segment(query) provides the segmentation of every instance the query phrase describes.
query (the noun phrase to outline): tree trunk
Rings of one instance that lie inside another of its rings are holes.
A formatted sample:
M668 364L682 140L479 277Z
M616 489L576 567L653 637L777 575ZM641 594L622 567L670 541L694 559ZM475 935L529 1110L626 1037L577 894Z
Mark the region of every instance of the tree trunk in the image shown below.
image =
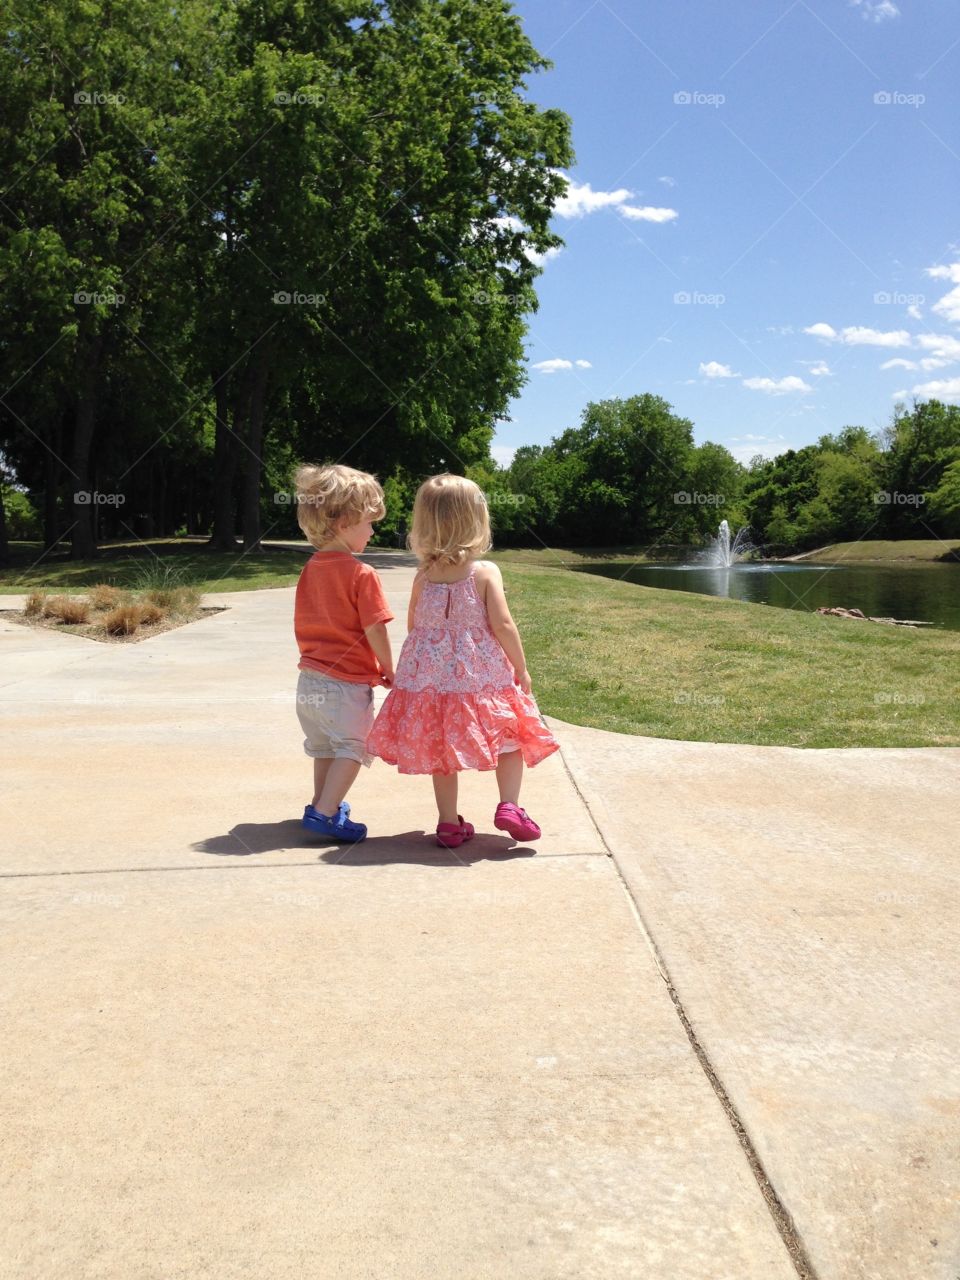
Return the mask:
M91 448L95 429L99 389L98 384L100 359L103 347L103 333L96 333L89 346L84 345L79 348L78 389L72 456L73 514L74 525L71 534L71 559L92 559L96 554L94 499L90 461Z
M4 506L3 502L2 483L0 483L0 563L5 565L10 563L10 551L8 539ZM2 482L2 473L0 473L0 482Z
M43 549L45 554L50 551L57 545L60 535L60 518L58 508L58 493L61 470L59 459L60 433L54 441L55 449L46 449L44 456L44 522Z
M236 550L234 488L237 459L237 448L233 430L230 425L230 377L228 373L219 374L215 372L213 376L216 411L213 488L214 512L212 533L208 544L212 549ZM237 407L234 418L236 424L243 411L241 402ZM242 403L242 391L238 397Z
M271 350L266 339L251 354L252 368L247 423L247 450L245 459L243 497L243 545L245 551L259 549L261 539L260 487L262 468L262 449L264 410L271 357Z

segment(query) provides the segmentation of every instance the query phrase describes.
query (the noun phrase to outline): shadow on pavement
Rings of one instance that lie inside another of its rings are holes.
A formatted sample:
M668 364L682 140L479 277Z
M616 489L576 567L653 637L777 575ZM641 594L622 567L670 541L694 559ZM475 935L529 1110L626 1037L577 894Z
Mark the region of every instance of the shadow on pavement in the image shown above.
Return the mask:
M518 846L509 837L490 834L478 834L468 843L455 850L442 849L434 843L433 835L416 830L389 836L370 837L356 846L327 841L304 831L298 819L274 823L255 823L239 824L223 835L209 837L191 844L193 851L220 856L244 856L295 849L319 851L319 861L332 865L378 865L409 863L419 865L445 867L468 866L481 861L503 861L536 856L536 850L525 846Z

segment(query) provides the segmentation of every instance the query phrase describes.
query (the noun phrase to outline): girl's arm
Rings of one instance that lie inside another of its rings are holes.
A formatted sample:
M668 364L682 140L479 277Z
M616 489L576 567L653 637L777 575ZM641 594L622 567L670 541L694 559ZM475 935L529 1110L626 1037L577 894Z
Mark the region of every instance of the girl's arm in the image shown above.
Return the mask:
M415 578L408 607L408 616L407 621L408 633L413 629L415 610L422 588L423 578L422 573L418 571Z
M504 591L501 571L497 565L491 562L485 562L477 565L477 576L482 584L484 602L491 628L515 671L516 681L524 692L531 693L531 679L526 667L525 657L519 631L511 615Z

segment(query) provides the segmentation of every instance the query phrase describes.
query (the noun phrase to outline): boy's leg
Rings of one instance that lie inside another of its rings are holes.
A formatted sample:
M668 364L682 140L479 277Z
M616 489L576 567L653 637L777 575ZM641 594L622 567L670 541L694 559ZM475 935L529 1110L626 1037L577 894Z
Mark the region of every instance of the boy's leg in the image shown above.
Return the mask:
M315 763L328 765L319 798L314 802L314 806L321 814L332 818L337 812L339 804L345 797L360 771L361 762L342 757L331 760L319 761Z
M330 766L334 762L329 758L315 758L313 762L314 766L314 793L311 803L314 808L318 808L326 779Z
M523 758L519 749L503 753L499 757L496 772L501 803L519 804L519 796L523 775Z
M433 774L432 778L438 810L438 821L442 823L448 823L456 825L458 818L457 807L458 785L458 774L454 772L449 774Z

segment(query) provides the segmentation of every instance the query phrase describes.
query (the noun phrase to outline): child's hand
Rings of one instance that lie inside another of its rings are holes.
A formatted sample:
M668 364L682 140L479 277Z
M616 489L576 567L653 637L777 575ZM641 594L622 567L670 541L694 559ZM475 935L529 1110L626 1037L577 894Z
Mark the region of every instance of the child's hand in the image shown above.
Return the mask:
M393 670L387 671L380 670L378 684L384 687L390 688L394 682L395 674Z
M515 672L515 681L521 688L524 693L531 694L532 682L529 673L525 667L522 672Z

